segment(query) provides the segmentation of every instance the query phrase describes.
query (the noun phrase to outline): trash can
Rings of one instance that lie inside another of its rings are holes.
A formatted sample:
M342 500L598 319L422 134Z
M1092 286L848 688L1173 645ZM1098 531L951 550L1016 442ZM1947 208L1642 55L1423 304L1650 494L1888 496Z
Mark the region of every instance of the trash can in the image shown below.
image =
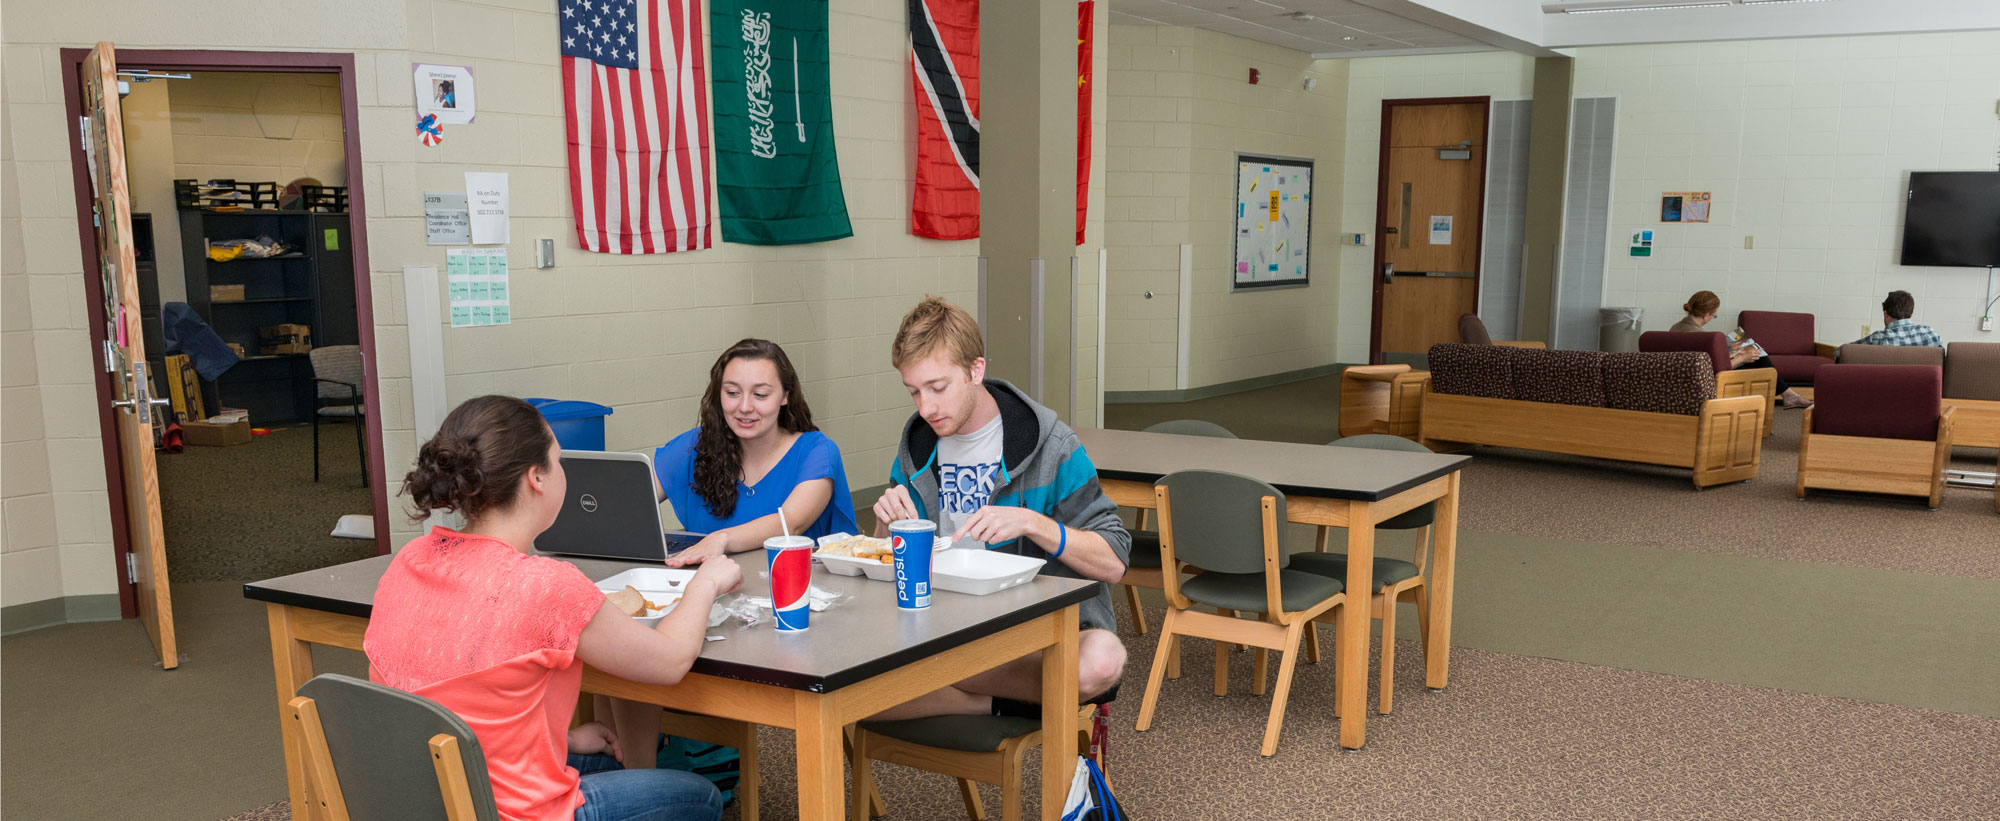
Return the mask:
M546 419L561 448L568 450L604 450L606 441L604 417L614 412L611 407L586 401L539 398L524 398L526 402L535 407Z
M1600 309L1600 325L1599 350L1606 352L1636 352L1638 348L1638 339L1643 329L1643 307L1606 307Z

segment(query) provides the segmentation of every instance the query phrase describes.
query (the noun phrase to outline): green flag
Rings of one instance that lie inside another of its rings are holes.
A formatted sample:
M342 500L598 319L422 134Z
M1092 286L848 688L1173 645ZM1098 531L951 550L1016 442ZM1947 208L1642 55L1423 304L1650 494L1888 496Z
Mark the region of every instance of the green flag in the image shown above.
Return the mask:
M711 0L715 148L722 231L724 241L764 245L811 243L852 236L836 155L830 98L827 0Z

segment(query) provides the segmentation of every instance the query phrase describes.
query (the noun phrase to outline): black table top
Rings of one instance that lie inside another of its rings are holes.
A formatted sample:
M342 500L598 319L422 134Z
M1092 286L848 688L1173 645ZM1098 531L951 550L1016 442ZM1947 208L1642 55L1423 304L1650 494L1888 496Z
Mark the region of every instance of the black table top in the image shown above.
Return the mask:
M1149 482L1180 470L1214 470L1254 477L1292 495L1376 502L1465 468L1470 456L1331 447L1318 445L1098 429L1081 429L1076 431L1100 477Z
M706 643L691 672L815 692L836 690L1083 601L1096 594L1096 582L1043 575L1021 585L981 597L935 590L930 609L906 613L896 608L893 583L835 575L814 564L812 584L849 597L811 616L811 629L802 633L778 633L765 612L765 622L746 628L732 618L706 632L725 639ZM363 618L370 616L375 588L392 557L380 556L342 565L246 584L246 598ZM739 594L769 597L763 550L734 554L744 572ZM631 568L660 565L573 557L552 556L575 565L594 582Z

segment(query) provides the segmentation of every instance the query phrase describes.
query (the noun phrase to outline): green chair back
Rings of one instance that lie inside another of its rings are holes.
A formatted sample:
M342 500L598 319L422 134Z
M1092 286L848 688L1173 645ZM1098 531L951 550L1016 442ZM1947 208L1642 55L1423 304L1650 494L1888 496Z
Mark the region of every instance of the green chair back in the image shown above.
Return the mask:
M1239 438L1224 427L1208 421L1195 419L1184 419L1161 422L1145 428L1143 432L1234 439Z
M433 701L393 688L337 674L320 674L302 686L297 694L314 700L323 727L330 756L350 817L358 819L408 819L412 821L444 821L448 818L431 756L430 738L442 733L457 738L477 816L482 821L498 819L486 762L476 736L459 717Z
M1157 482L1168 489L1173 543L1176 558L1206 570L1222 573L1262 573L1264 569L1262 497L1269 496L1275 499L1279 567L1288 565L1289 554L1285 547L1286 502L1284 494L1267 483L1245 476L1218 471L1192 470L1169 474Z
M1433 453L1430 449L1407 438L1385 434L1362 434L1329 441L1328 446L1420 453ZM1432 501L1377 524L1377 530L1407 530L1434 524L1436 512L1436 502Z

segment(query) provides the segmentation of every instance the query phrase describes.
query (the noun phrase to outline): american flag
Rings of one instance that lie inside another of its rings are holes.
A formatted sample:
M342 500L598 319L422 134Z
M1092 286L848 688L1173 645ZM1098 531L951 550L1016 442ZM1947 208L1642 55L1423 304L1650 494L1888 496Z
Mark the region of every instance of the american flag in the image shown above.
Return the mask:
M587 250L623 254L661 253L709 248L708 115L699 0L559 0L559 24L570 169L571 202L580 244Z

